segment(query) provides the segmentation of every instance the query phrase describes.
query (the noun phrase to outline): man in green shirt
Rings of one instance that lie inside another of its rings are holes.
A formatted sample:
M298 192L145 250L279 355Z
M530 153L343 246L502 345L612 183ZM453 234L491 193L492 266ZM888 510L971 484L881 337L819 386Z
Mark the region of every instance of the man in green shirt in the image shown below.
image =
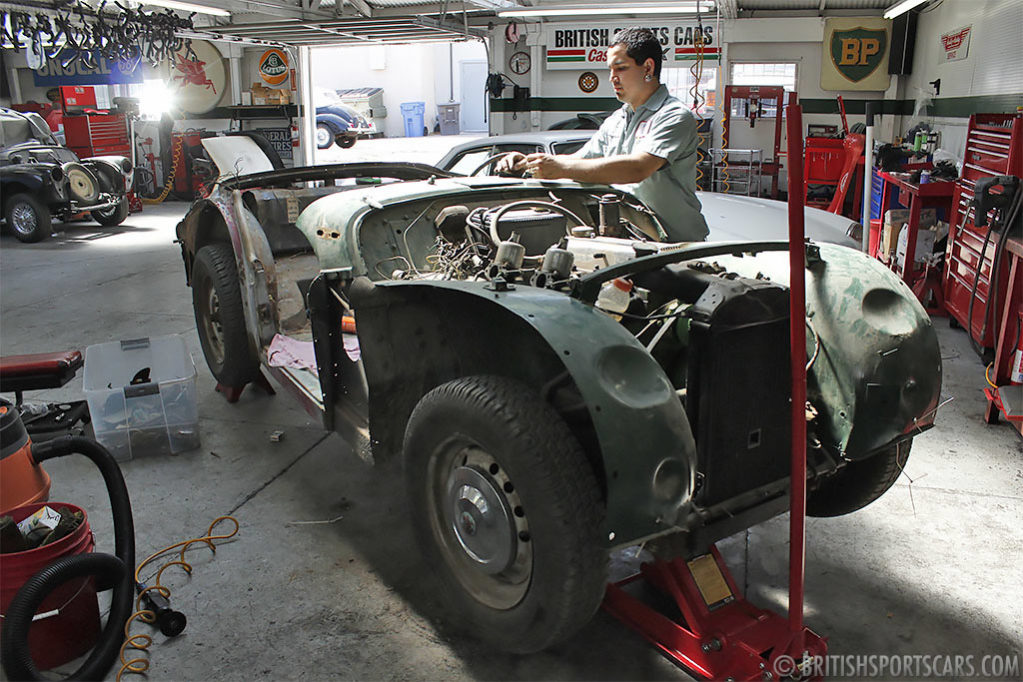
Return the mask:
M661 45L650 30L630 27L616 34L608 50L607 59L611 85L623 106L611 115L582 149L571 155L529 154L512 153L499 162L497 170L525 170L537 178L552 179L564 178L582 182L623 185L661 218L668 241L699 241L706 238L708 231L696 194L697 122L692 113L659 82L662 60Z

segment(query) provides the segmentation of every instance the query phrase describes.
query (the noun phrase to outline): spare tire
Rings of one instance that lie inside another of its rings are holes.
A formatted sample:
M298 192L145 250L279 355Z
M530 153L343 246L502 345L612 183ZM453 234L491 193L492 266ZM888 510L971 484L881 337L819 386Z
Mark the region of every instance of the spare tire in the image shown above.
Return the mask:
M70 162L63 165L63 170L68 181L68 187L71 194L77 201L88 203L94 202L98 199L100 191L99 181L91 171L80 163Z

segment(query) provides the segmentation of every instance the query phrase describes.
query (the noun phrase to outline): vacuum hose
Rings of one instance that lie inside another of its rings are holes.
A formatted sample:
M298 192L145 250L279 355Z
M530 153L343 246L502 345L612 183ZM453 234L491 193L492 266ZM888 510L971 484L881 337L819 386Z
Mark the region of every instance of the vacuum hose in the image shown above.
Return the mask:
M134 528L130 501L123 477L117 462L105 448L94 441L83 437L68 436L33 445L32 456L36 463L76 453L88 457L100 469L109 495L114 523L116 556L94 553L71 556L59 559L35 575L23 585L10 604L0 638L0 655L5 673L12 680L43 680L30 654L28 646L28 631L39 605L54 588L71 579L92 575L97 576L100 588L113 586L112 604L106 624L95 647L81 667L70 675L68 679L81 680L101 680L111 668L124 638L123 628L133 609L135 552Z

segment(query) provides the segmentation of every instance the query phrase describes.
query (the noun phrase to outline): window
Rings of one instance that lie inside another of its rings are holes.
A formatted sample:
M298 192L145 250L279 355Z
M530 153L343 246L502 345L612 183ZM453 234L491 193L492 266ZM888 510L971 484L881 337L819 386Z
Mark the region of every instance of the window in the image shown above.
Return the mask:
M797 81L797 63L774 62L764 63L739 62L731 64L731 84L741 86L782 86L786 93L795 92ZM778 103L774 97L764 97L757 102L757 118L775 118L778 110ZM732 97L730 118L749 118L750 102L745 99Z
M783 86L787 92L795 92L797 82L797 63L774 62L766 63L739 62L731 64L731 76L730 83L734 85Z

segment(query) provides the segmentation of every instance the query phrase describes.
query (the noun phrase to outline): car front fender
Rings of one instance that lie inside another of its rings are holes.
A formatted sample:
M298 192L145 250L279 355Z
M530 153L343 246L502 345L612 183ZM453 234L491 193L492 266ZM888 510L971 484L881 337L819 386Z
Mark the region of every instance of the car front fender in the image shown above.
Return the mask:
M689 508L695 482L696 448L691 429L677 394L658 364L626 329L606 315L559 292L525 286L495 292L482 282L436 281L391 281L375 284L362 277L350 289L370 393L369 420L372 438L390 448L400 443L386 443L388 436L400 438L414 406L427 391L451 379L472 374L498 374L522 380L547 399L563 383L574 384L582 401L566 409L584 413L575 417L563 413L606 487L608 546L628 544L670 530Z

